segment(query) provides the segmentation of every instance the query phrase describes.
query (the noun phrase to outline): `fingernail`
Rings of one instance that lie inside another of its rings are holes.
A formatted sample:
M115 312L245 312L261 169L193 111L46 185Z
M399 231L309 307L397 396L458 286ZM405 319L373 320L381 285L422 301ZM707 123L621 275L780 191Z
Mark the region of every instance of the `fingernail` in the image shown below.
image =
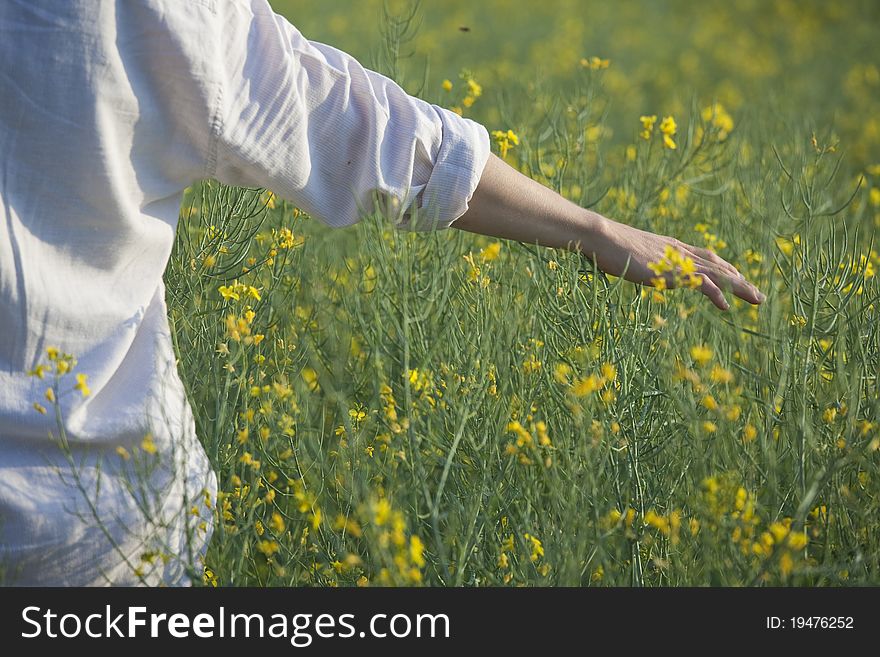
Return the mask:
M766 295L758 290L757 295L757 297L759 301L759 302L763 303L766 299Z

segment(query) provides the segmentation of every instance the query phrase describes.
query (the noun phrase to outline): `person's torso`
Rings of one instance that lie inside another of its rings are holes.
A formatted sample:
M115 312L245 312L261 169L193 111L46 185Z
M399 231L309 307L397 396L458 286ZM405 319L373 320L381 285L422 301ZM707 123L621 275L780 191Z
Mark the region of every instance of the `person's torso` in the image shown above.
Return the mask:
M46 349L53 346L78 358L76 372L86 374L91 395L67 394L60 399L70 439L105 442L135 440L142 430L144 411L162 395L156 386L171 385L170 395L181 394L175 377L166 371L173 362L160 280L172 247L182 189L203 174L209 145L212 87L200 68L207 59L203 30L211 2L61 0L0 3L0 273L0 439L43 440L55 421L51 412L43 416L32 407L34 401L48 407L44 394L48 382L27 374L46 358ZM72 373L59 388L73 388L76 382Z

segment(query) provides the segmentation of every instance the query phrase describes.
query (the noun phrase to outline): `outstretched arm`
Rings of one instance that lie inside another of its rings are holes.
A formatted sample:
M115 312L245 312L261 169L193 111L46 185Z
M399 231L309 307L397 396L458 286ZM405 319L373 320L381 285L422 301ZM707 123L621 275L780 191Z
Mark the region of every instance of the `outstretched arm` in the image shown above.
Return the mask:
M738 297L753 304L763 303L765 296L730 264L712 251L682 243L674 238L655 234L622 224L574 204L553 191L517 171L495 155L491 155L465 214L452 223L452 227L480 234L578 251L591 260L602 270L635 283L649 284L656 275L648 267L648 263L662 260L667 245L695 261L697 273L703 278L699 289L720 309L726 310L730 307L722 291L729 290Z

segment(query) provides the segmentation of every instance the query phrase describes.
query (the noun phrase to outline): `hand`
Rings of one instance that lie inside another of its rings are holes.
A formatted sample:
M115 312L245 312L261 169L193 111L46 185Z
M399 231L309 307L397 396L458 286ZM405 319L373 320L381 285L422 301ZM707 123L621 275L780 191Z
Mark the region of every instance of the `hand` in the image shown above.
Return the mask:
M590 253L584 247L580 251L591 258L600 269L612 275L621 276L631 282L650 285L658 275L647 266L663 259L666 249L670 246L686 258L691 258L696 266L696 272L703 281L698 289L704 294L722 311L730 308L723 292L728 290L738 297L752 304L761 304L767 297L743 277L735 267L713 252L706 249L685 244L674 238L644 231L597 215L597 228L589 242ZM674 276L663 275L668 287L675 287Z

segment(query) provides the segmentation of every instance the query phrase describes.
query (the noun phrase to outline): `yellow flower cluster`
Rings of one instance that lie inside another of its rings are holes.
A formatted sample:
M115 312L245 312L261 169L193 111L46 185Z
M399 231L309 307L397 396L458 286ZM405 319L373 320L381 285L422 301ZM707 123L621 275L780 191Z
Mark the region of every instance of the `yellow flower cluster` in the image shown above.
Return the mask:
M511 420L506 427L506 431L515 435L515 441L507 445L506 451L509 455L517 456L519 463L523 465L532 465L535 458L541 459L539 448L552 449L552 442L549 436L545 422L528 420L529 428L525 428L519 420ZM543 461L545 467L552 467L552 460L550 455L545 453Z
M652 136L657 119L657 115L642 115L639 119L642 125L642 129L640 133L640 137L645 140L650 140L651 136Z
M592 56L588 58L582 58L579 63L581 67L590 70L600 70L608 68L611 60L599 58L598 56Z
M538 537L531 533L527 532L522 535L527 547L525 555L541 576L546 577L550 571L550 565L544 561L545 551L543 543ZM503 571L510 571L512 559L516 558L517 552L513 534L507 534L501 544L497 561L498 568ZM512 572L506 572L502 578L503 583L509 584L514 576ZM505 516L502 520L502 526L507 527L507 519Z
M265 338L265 334L252 334L252 324L256 315L254 311L248 306L243 315L228 314L225 323L227 337L235 342L239 342L249 345L259 345ZM228 346L222 345L218 348L218 352L224 352L228 353Z
M665 116L660 123L659 129L664 147L673 150L678 147L673 138L677 131L677 124L672 116ZM639 136L646 141L651 139L654 133L655 126L658 118L657 115L643 115L639 117L642 127Z
M520 143L519 136L510 129L506 130L508 131L498 130L492 131L491 135L499 149L501 159L505 159L509 151Z
M61 352L58 348L50 346L45 350L48 363L40 362L32 369L26 373L30 376L42 380L48 375L53 375L53 384L45 390L44 399L53 405L58 403L59 388L62 378L73 372L77 364L76 358L71 354ZM88 385L88 375L83 373L75 373L75 382L73 389L81 394L83 398L89 397L92 391ZM47 415L47 408L38 402L34 402L32 406L34 410L43 415Z
M474 283L483 288L488 287L492 280L487 273L492 266L485 266L491 261L480 257L481 262L478 263L473 253L470 252L462 256L468 265L468 279L469 283Z
M701 286L703 281L701 275L696 272L696 265L691 257L686 256L670 245L666 245L663 257L659 261L648 263L648 267L655 275L651 282L657 290L663 290L669 287L687 287L693 289Z
M232 285L228 286L221 286L217 289L225 301L231 300L240 301L243 296L251 297L257 301L261 301L261 296L259 290L255 287L234 281Z
M378 531L378 544L384 549L390 550L391 563L381 568L378 578L380 584L385 585L399 583L420 584L423 578L422 569L426 564L425 554L426 546L418 535L412 534L407 538L406 523L402 512L393 508L386 498L381 497L372 503L372 528ZM389 567L393 563L395 575Z
M711 105L704 108L701 113L702 120L710 125L717 133L717 139L720 141L725 141L734 128L734 121L723 105L719 102L716 102Z
M462 89L458 97L460 104L451 106L450 110L460 115L462 115L464 109L472 107L476 100L482 96L483 92L482 86L477 82L472 72L467 69L463 69L459 74L459 78L462 82ZM452 93L454 86L450 80L446 79L440 84L445 93Z
M616 381L616 370L613 365L605 364L602 375L591 374L584 378L580 378L573 383L571 389L571 393L576 397L582 397L587 396L601 389L600 397L603 402L609 403L614 400L615 394L611 386Z
M712 251L716 252L727 247L727 243L710 231L710 226L703 222L695 224L694 228L702 236L707 248Z
M677 145L672 138L676 134L677 128L676 122L672 116L667 116L663 118L660 127L660 133L661 131L664 146L670 149L676 149Z
M780 575L786 579L797 566L796 559L802 559L801 552L806 548L808 541L807 532L793 530L793 518L785 517L765 524L758 511L756 494L735 483L730 476L708 477L702 481L703 499L707 515L705 522L707 529L720 539L719 533L725 532L744 558L755 558L765 563L776 557Z

